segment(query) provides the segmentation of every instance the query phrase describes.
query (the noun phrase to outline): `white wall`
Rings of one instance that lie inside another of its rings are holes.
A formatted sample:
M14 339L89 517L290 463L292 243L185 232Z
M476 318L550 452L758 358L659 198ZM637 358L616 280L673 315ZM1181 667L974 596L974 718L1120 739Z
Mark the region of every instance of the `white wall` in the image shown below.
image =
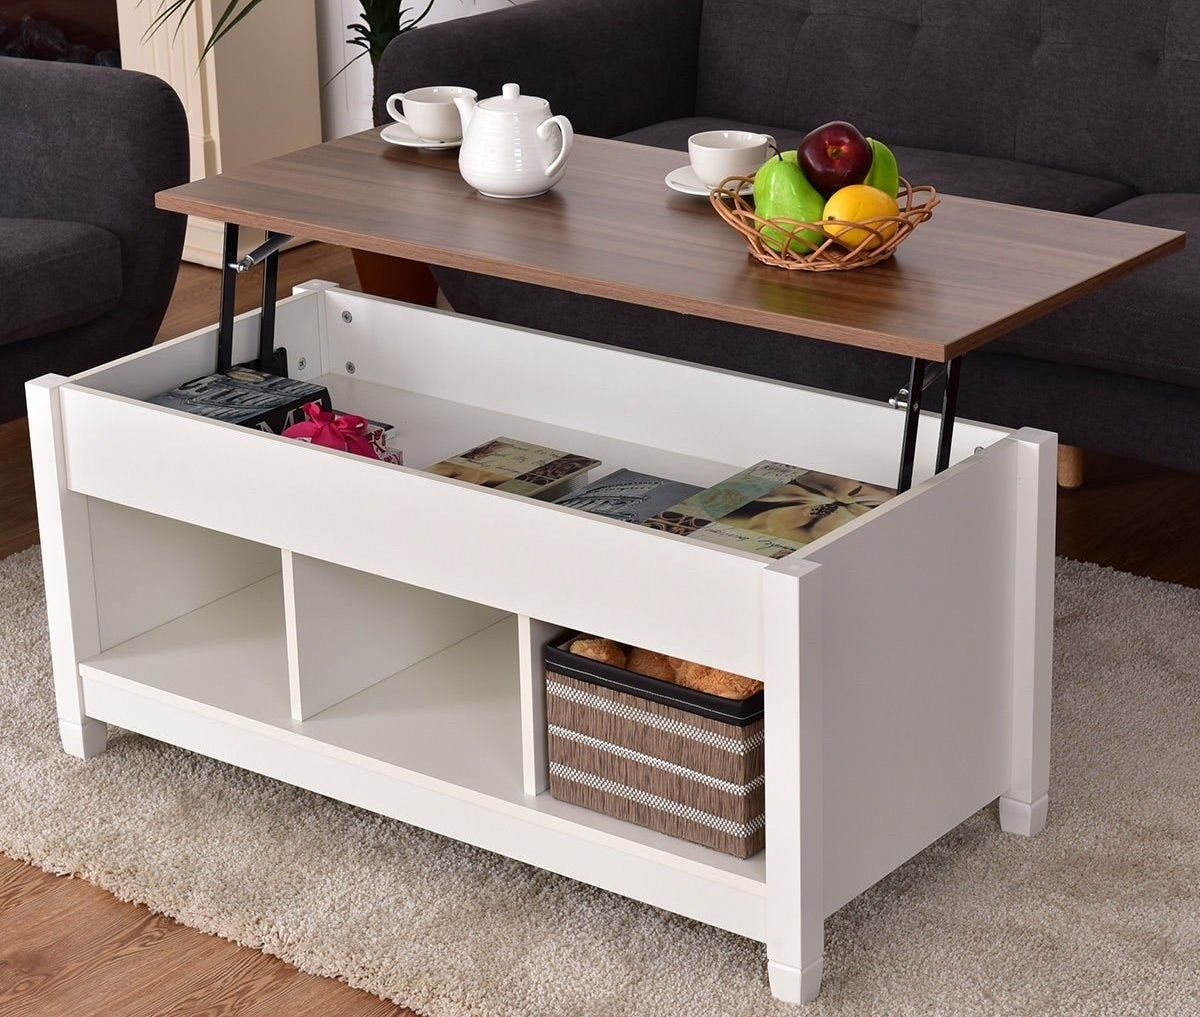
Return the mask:
M321 100L322 132L325 141L370 128L373 124L370 107L372 94L370 60L364 55L335 78L336 72L352 58L363 52L361 47L347 45L345 40L351 35L345 27L360 19L361 8L357 0L318 0L317 6L320 79L322 83ZM433 9L421 25L427 25L510 6L507 0L437 0ZM412 5L418 12L425 6L420 0L414 0Z

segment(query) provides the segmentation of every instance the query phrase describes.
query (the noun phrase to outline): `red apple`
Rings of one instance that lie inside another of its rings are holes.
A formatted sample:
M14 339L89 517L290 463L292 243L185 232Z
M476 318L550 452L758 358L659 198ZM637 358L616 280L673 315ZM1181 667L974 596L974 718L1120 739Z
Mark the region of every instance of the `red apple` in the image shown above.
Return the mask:
M844 186L863 183L870 169L873 157L871 145L857 128L845 121L832 121L810 131L802 140L797 149L798 163L808 180L821 195L827 198Z

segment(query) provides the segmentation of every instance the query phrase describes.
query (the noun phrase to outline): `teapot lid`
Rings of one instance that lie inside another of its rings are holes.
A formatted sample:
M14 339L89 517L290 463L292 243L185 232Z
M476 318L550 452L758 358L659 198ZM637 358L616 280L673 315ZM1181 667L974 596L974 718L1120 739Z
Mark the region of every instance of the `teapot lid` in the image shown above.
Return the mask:
M533 96L521 95L519 85L515 83L507 83L502 86L502 94L478 102L478 107L491 111L519 114L536 110L544 110L548 108L548 104L545 99Z

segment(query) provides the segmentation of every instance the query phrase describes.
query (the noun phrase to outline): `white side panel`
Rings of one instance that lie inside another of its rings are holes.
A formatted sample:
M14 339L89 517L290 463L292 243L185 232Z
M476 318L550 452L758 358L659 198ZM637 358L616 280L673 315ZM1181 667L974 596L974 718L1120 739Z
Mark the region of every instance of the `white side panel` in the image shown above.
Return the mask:
M291 666L292 718L305 720L397 672L505 618L504 612L416 587L285 551L285 599L287 606L289 647L294 647Z
M241 540L216 531L195 527L164 517L89 498L95 587L99 616L101 648L107 648L280 571L280 553L277 548Z
M841 539L815 545L803 556L820 563L823 589L825 910L829 914L1008 788L1011 762L1014 515L1015 441L1006 440L840 529Z

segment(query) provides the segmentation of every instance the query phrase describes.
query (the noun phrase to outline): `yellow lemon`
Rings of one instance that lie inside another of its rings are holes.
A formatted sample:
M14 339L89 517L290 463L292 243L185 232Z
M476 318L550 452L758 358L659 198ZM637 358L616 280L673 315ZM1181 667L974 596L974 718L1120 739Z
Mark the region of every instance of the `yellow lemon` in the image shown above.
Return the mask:
M842 187L831 195L824 206L823 219L862 223L873 219L899 215L899 208L895 199L880 189L863 183ZM879 223L871 223L872 230L833 223L823 227L827 233L836 238L839 244L852 249L865 242L865 248L875 248L895 234L900 223L893 221Z

